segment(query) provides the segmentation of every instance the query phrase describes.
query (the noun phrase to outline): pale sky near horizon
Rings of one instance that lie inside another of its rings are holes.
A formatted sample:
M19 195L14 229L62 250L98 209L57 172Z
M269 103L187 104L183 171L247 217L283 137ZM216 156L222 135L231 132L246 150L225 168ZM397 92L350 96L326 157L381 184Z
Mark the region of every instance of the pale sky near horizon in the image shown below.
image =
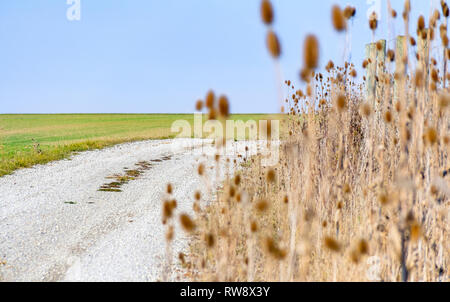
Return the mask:
M274 65L265 47L265 28L261 21L259 13L260 0L81 0L81 21L69 21L66 16L67 0L1 0L0 5L0 113L193 113L196 100L203 97L209 89L228 95L233 113L268 113L277 111L277 90ZM373 39L367 24L367 12L378 0L322 0L318 1L272 0L276 17L274 26L282 45L281 65L284 77L299 83L298 75L302 62L302 46L304 37L311 32L319 37L321 49L321 68L331 59L342 64L345 36L334 31L331 24L330 9L333 4L353 4L358 10L351 28L352 61L359 67L363 60L365 44ZM411 30L414 34L418 15L423 14L427 21L432 5L438 6L439 0L411 0L413 12ZM376 39L387 38L386 1L382 0L380 27L376 33ZM403 18L399 17L392 28L398 35L403 33ZM403 0L390 0L400 16L403 8Z

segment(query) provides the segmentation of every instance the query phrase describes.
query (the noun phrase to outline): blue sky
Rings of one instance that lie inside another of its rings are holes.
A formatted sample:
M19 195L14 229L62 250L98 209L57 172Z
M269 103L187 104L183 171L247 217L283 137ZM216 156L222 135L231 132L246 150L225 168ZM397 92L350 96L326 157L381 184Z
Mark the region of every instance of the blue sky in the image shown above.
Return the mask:
M260 20L259 12L260 0L81 0L81 21L68 21L65 14L69 6L65 0L1 0L0 5L0 113L192 113L196 100L203 97L209 89L226 94L231 102L231 110L236 113L277 112L277 89L273 62L265 48L265 28ZM341 64L345 37L332 29L329 10L333 4L352 4L358 9L352 28L352 60L359 67L363 59L365 44L371 42L372 36L367 24L366 12L376 0L339 1L335 0L306 1L294 0L273 0L276 16L274 27L280 38L283 51L281 62L284 77L298 83L298 74L302 61L302 46L304 37L311 32L318 35L321 46L321 67L330 59ZM431 4L438 5L438 0L412 0L414 21L421 12L428 19ZM381 24L375 38L387 38L387 33L385 0L382 0ZM392 5L401 15L403 0L391 0ZM404 32L401 18L397 18L395 30L398 35ZM415 22L411 28L415 33Z

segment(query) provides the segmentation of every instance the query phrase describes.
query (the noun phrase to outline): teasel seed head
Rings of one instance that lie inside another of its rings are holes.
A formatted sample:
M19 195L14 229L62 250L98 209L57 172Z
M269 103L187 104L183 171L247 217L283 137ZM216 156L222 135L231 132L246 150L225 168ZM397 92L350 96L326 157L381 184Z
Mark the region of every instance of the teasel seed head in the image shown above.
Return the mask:
M240 192L236 193L236 194L235 198L237 203L240 203L242 201L242 197Z
M264 23L267 25L273 24L274 14L271 2L268 0L263 0L261 4L261 15L263 23Z
M433 128L427 128L425 136L427 141L430 145L434 145L437 141L438 140L438 136L437 131Z
M422 32L425 28L425 20L423 15L420 15L418 19L417 31L420 32Z
M198 167L198 174L201 176L203 176L205 171L205 166L202 164L201 163Z
M228 98L225 96L220 96L219 99L219 112L221 116L226 118L227 117L229 116L229 105Z
M185 264L186 260L185 262L185 257L184 253L180 252L178 256L179 259L182 264Z
M240 175L236 175L234 179L234 184L237 186L239 186L241 182L241 177Z
M368 60L364 60L362 64L363 69L366 69L369 63Z
M344 194L350 194L351 192L351 188L349 184L345 183L343 186L343 190Z
M431 71L431 77L433 81L434 83L435 81L435 83L439 81L439 77L438 72L434 67Z
M282 260L286 257L287 253L285 250L279 248L275 241L271 238L269 236L266 240L266 246L269 253L272 256L278 260Z
M379 201L383 206L388 204L390 201L387 193L383 192L379 194L378 199Z
M202 111L203 107L203 103L202 100L198 100L196 103L196 111Z
M330 72L334 67L334 63L331 59L326 66L327 73L328 72Z
M201 192L200 191L196 191L194 194L194 197L196 201L200 201L201 197Z
M414 221L410 226L410 237L413 242L416 242L420 237L422 233L420 224L418 222Z
M172 184L168 183L170 184L167 184L167 192L168 194L172 194L173 192L173 188Z
M381 51L383 46L381 42L379 40L376 44L376 47L378 51Z
M263 199L259 201L258 201L255 206L256 210L260 213L262 213L266 211L269 207L269 203L265 200Z
M234 186L230 186L228 191L229 195L228 193L229 197L231 197L231 198L235 197L236 191Z
M212 109L214 106L215 99L215 95L213 91L211 89L207 94L205 101L205 104L207 108Z
M324 239L324 243L325 247L334 252L338 252L341 250L341 246L337 240L336 240L330 236L326 236Z
M266 177L267 181L271 183L275 182L276 173L275 172L273 169L269 169L266 175Z
M180 215L180 221L181 225L185 231L190 232L191 232L196 229L194 228L196 227L194 221L186 214L184 213Z
M252 221L250 227L250 229L252 233L256 233L258 230L258 225L256 221Z
M398 114L401 110L402 108L402 106L400 100L399 102L398 100L395 104L395 109Z
M304 65L307 70L313 70L317 68L318 67L319 57L319 43L317 38L313 35L308 35L305 40L304 47Z
M389 49L387 52L387 56L390 62L394 62L395 58L395 52L393 50Z
M358 243L358 252L363 255L367 255L369 252L369 247L367 241L363 239L361 239Z
M279 42L278 38L275 33L271 30L269 30L267 34L267 38L266 41L269 52L273 58L277 59L280 57L281 53L281 46Z
M397 17L397 13L396 10L392 9L391 10L391 17L395 19Z
M377 29L378 23L378 17L376 13L374 12L373 12L370 17L369 20L369 26L372 31L375 31Z
M175 202L167 200L163 204L163 220L165 221L173 216L173 211L176 207L176 200Z
M337 109L341 112L347 108L347 100L345 95L341 93L337 96L336 103Z
M210 248L214 247L215 243L215 236L211 233L209 233L205 235L205 239L207 247Z
M343 12L339 6L338 5L334 5L332 8L332 19L333 25L336 31L340 32L346 30L347 26L346 21L346 19Z
M392 119L392 114L389 110L385 112L384 119L386 123L391 123L393 118Z
M449 8L446 2L441 0L441 6L443 15L447 18L449 17Z
M410 15L409 14L411 10L411 7L410 0L405 0L404 5L404 14Z
M356 8L348 5L348 6L345 7L344 11L344 15L346 19L350 19L356 15Z

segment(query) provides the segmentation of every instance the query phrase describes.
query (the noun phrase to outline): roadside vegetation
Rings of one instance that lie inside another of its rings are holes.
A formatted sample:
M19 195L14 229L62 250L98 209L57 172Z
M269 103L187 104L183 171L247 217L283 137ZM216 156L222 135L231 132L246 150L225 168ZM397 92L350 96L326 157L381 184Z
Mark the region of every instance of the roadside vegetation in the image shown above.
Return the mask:
M204 179L209 193L203 196L198 192L192 198L194 215L176 212L176 201L170 198L173 188L169 185L163 207L163 222L167 227L167 244L169 252L174 233L174 224L179 224L192 236L188 253L178 255L186 277L196 281L450 281L450 218L449 205L450 189L449 132L450 128L447 62L450 57L448 46L447 23L449 8L445 2L427 18L428 28L423 15L417 20L410 20L411 2L406 0L402 12L397 13L388 5L389 18L403 18L406 29L410 23L417 24L417 32L407 33L400 48L387 50L386 59L367 59L360 63L369 76L371 68L378 70L376 76L364 78L362 83L358 83L355 65L348 61L340 67L330 60L323 73L319 72L320 38L310 34L304 41L303 65L299 72L302 90L288 80L280 84L288 96L279 112L285 112L288 135L281 143L279 162L273 167L261 166L261 156L247 158L242 154L244 161L241 171L228 179L220 190L208 186L210 180ZM262 21L267 25L267 48L276 62L281 55L281 45L273 29L274 10L270 1L263 0L261 6ZM330 12L335 31L346 33L350 30L351 20L357 13L353 7L334 6ZM204 98L209 115L227 117L228 100L210 93ZM367 24L374 33L378 27L378 19L374 14ZM425 41L429 48L419 48L415 41ZM201 163L196 172L203 176L204 169ZM382 51L382 45L373 40L377 51Z

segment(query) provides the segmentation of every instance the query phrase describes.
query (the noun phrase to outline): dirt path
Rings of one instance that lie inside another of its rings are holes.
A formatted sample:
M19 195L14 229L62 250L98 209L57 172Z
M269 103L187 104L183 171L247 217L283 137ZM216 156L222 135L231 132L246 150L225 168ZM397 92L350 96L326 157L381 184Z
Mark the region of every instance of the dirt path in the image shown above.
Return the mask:
M18 171L12 175L0 178L0 281L154 281L160 279L165 256L165 230L161 222L161 206L166 184L170 182L174 185L174 196L178 202L178 212L191 212L194 192L199 189L206 195L205 182L195 173L199 162L206 162L201 153L214 154L213 147L199 140L169 140L165 141L150 141L125 144L102 150L84 152L70 159ZM224 157L219 161L219 180L223 179L225 173L232 173L236 154L228 155L231 159L229 168ZM177 229L174 244L174 255L186 248L186 238L181 230ZM216 169L214 160L210 157L207 163L208 178L216 180ZM235 149L243 153L244 143L235 143ZM191 148L185 147L188 141Z

